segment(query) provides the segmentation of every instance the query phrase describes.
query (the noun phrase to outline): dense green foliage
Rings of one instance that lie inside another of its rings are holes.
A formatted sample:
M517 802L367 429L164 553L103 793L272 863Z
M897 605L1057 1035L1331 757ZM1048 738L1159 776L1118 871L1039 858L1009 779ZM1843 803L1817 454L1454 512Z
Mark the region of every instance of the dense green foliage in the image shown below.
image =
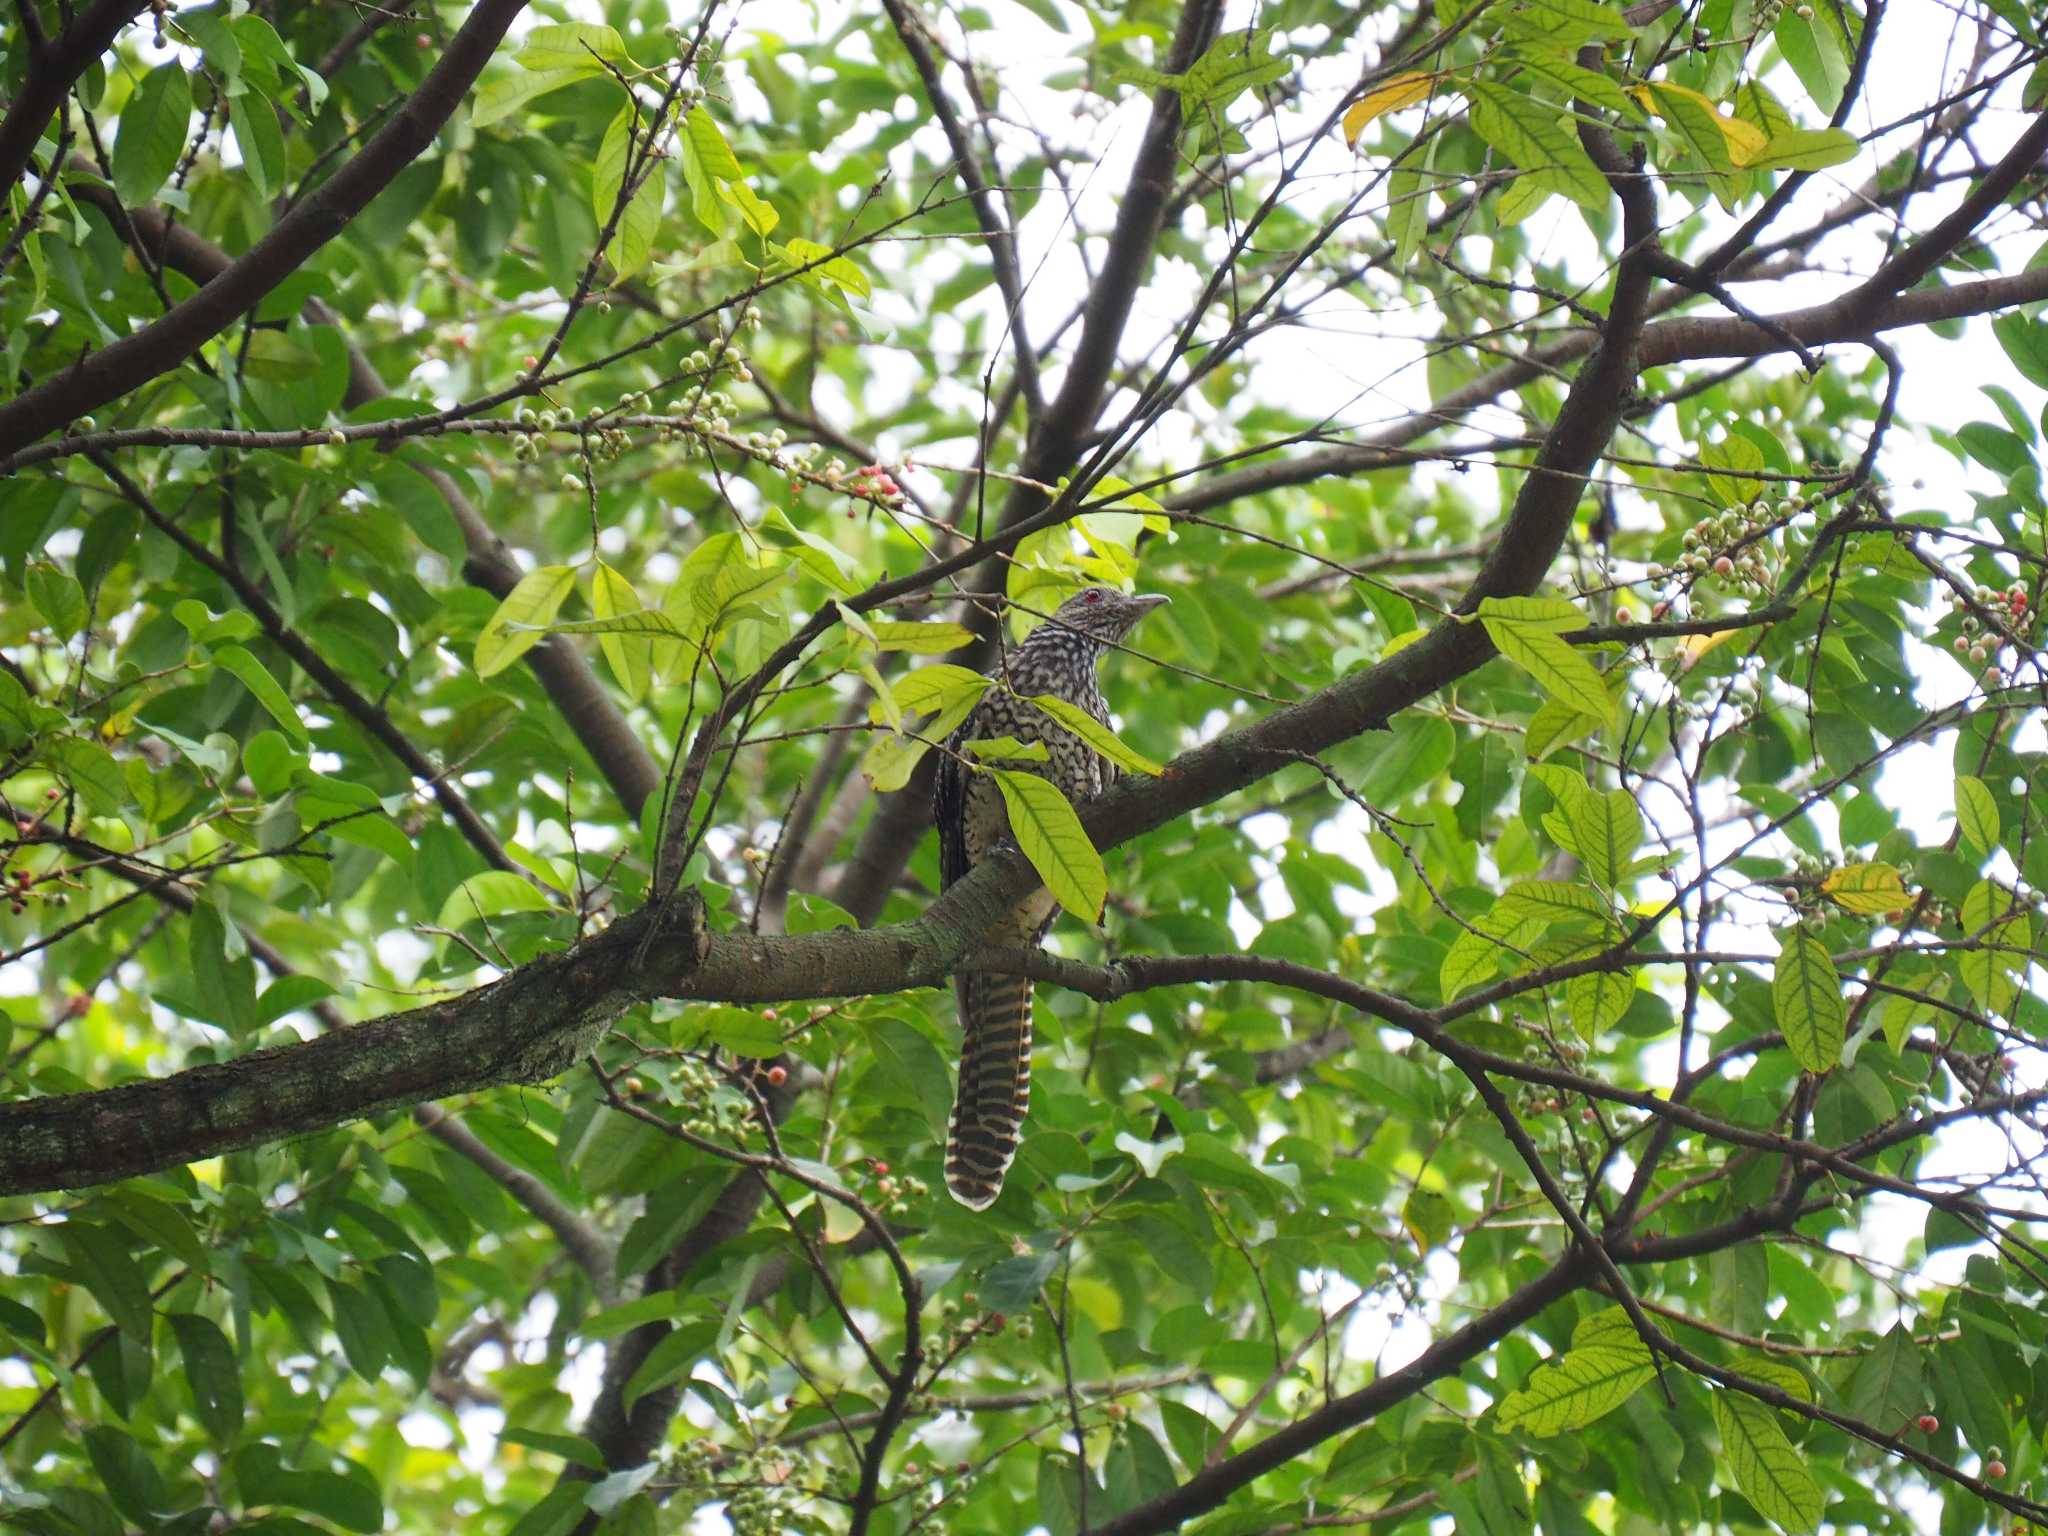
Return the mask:
M869 6L676 11L651 3L20 5L6 21L0 272L0 1518L46 1536L158 1531L765 1531L1415 1531L1998 1530L2047 1516L2041 948L2048 820L2038 608L2048 567L2040 31L2019 1L1393 4ZM925 807L933 755L1000 671L998 648L1087 581L1171 596L1104 669L1122 787L1079 815L999 742L968 757L1001 779L1023 853L1064 906L1052 958L976 957L961 914L1029 885L1013 859L942 900ZM942 1192L956 964L1038 974L1033 1113L1002 1199L976 1216ZM1984 385L1959 431L1919 431L1896 403L1908 364Z

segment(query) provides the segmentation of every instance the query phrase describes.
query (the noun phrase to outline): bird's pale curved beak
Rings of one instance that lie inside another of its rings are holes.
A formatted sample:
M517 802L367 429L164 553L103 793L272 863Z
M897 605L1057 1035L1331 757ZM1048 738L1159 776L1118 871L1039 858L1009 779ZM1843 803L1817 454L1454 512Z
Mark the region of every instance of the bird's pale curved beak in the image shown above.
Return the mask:
M1142 611L1147 611L1170 603L1170 597L1162 594L1140 594L1133 597L1130 601Z

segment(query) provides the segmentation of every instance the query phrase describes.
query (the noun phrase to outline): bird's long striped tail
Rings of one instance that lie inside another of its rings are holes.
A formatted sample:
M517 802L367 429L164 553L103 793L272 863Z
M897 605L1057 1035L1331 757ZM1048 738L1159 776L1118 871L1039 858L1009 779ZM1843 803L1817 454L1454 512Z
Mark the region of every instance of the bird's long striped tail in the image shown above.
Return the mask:
M984 1210L996 1200L1016 1152L1029 1101L1032 1040L1032 983L1028 978L985 974L956 976L955 989L963 1035L958 1084L947 1140L944 1177L952 1197L972 1210Z

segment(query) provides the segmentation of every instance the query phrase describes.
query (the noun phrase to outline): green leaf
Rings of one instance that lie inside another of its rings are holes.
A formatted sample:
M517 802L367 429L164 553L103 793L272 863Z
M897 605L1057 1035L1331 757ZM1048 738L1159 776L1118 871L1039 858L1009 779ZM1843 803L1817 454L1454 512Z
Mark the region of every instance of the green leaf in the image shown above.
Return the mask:
M110 160L115 191L123 204L134 208L150 202L177 166L185 150L192 109L191 87L185 70L174 61L154 68L139 84L122 111Z
M735 1055L763 1059L773 1058L783 1051L782 1025L755 1011L736 1007L714 1007L700 1011L693 1019L704 1035Z
M1907 1324L1897 1322L1857 1363L1844 1392L1845 1407L1852 1416L1865 1422L1891 1425L1904 1423L1922 1411L1927 1401L1920 1350Z
M629 701L638 701L647 690L651 660L651 642L606 633L600 639L600 646L609 667ZM593 578L592 611L601 620L642 609L641 601L626 578L603 561L599 561Z
M154 1317L153 1304L143 1266L130 1256L126 1242L113 1230L92 1222L74 1219L63 1224L57 1234L83 1284L122 1331L146 1347L150 1341Z
M476 93L470 119L472 126L479 129L491 126L517 113L529 103L543 96L603 73L596 61L586 60L583 64L555 69L504 74L486 82Z
M1758 1511L1790 1533L1815 1531L1825 1507L1825 1496L1785 1433L1772 1406L1728 1389L1712 1393L1713 1413L1724 1453L1738 1489Z
M1011 830L1023 852L1062 908L1091 924L1099 918L1107 893L1106 875L1100 855L1081 826L1072 804L1054 784L1038 775L1016 770L991 769L1006 804Z
M1571 1348L1562 1356L1537 1370L1526 1386L1506 1395L1496 1415L1501 1429L1546 1438L1591 1424L1622 1404L1656 1374L1650 1350L1635 1333L1619 1307L1606 1310L1621 1321L1620 1328L1605 1319L1589 1331L1583 1322Z
M716 1343L720 1329L716 1322L699 1321L680 1324L656 1344L629 1379L622 1394L624 1410L629 1413L641 1397L689 1374L703 1354Z
M1509 35L1527 38L1553 49L1573 50L1588 42L1626 40L1635 30L1620 10L1593 0L1520 0L1507 20Z
M949 708L965 700L970 709L992 683L992 679L956 664L939 663L919 668L893 683L892 690L897 707L906 714ZM879 701L870 706L869 719L877 723L886 717Z
M540 628L511 629L512 625L547 627L574 588L574 572L569 566L544 566L523 577L500 604L477 637L473 662L479 677L489 677L511 665L543 637Z
M86 1427L83 1434L87 1456L117 1509L147 1529L156 1529L169 1497L161 1475L139 1443L126 1432L107 1426Z
M1527 879L1513 882L1496 901L1494 913L1517 920L1536 919L1546 922L1593 923L1604 928L1613 915L1606 899L1590 887L1561 881Z
M284 1468L280 1447L266 1442L255 1442L235 1453L232 1464L243 1503L276 1505L308 1511L356 1533L375 1533L382 1529L384 1514L382 1501L376 1489L356 1479L309 1467Z
M1473 81L1466 88L1471 105L1472 130L1523 170L1556 175L1558 187L1591 213L1606 209L1612 192L1559 109L1487 81Z
M962 625L945 622L893 621L867 621L867 627L876 649L883 652L901 652L923 655L943 654L972 645L977 637Z
M691 108L685 119L684 129L700 167L712 177L721 182L737 182L743 179L744 173L717 124L705 107L700 103Z
M2022 376L2038 387L2048 388L2048 321L2030 317L2016 310L2001 315L1992 321L1992 330L2009 359Z
M638 123L638 114L634 105L629 102L620 108L608 125L592 163L591 207L595 222L601 228L612 218L624 180Z
M241 646L231 644L215 648L212 658L218 665L238 679L276 723L302 746L310 745L310 738L299 715L282 686L255 656Z
M560 1458L566 1462L596 1471L602 1470L606 1463L602 1452L590 1441L580 1436L507 1426L499 1431L498 1438L501 1445L515 1445L542 1451Z
M1955 802L1958 825L1964 840L1981 854L1988 854L1998 848L2002 829L1996 801L1982 779L1969 775L1957 775L1955 782Z
M267 199L275 196L284 189L287 176L287 153L275 106L266 98L252 88L230 97L228 104L230 123L244 167L259 195Z
M331 1308L334 1330L350 1368L366 1381L374 1383L395 1352L395 1342L387 1314L366 1291L341 1280L323 1277Z
M1788 65L1822 112L1832 114L1838 106L1849 75L1852 48L1830 6L1811 6L1803 16L1797 6L1784 7L1772 33Z
M491 870L467 878L445 899L435 924L444 929L459 930L465 923L515 912L545 912L553 909L546 895L531 881L508 870Z
M1731 432L1719 441L1702 443L1698 461L1709 469L1736 473L1713 473L1701 477L1708 493L1723 507L1745 506L1763 493L1763 483L1747 475L1766 468L1765 457L1760 446L1744 435Z
M51 563L38 560L27 568L25 586L30 602L59 641L67 641L84 629L88 620L88 610L83 590L74 576Z
M1840 979L1824 946L1801 929L1794 929L1785 936L1774 974L1772 992L1775 1015L1795 1059L1807 1071L1824 1074L1839 1065L1845 1037L1846 1009Z
M1617 788L1604 794L1586 794L1565 815L1573 833L1573 850L1584 863L1587 874L1601 886L1612 891L1624 881L1642 837L1642 819L1634 797L1629 791Z
M1155 778L1164 772L1164 766L1131 748L1109 729L1080 707L1054 695L1032 695L1029 702L1053 718L1061 726L1081 739L1099 755L1126 770Z
M1615 704L1593 665L1567 642L1551 633L1489 623L1487 627L1501 653L1529 673L1547 694L1579 713L1594 717L1611 730L1616 724Z
M1637 990L1634 978L1626 973L1590 972L1573 978L1566 985L1567 1007L1574 1031L1585 1041L1592 1043L1598 1035L1618 1023L1633 1003Z
M510 1527L507 1536L566 1536L588 1517L586 1501L591 1484L570 1480L558 1485L532 1506Z
M129 799L126 777L110 754L96 742L80 737L61 737L51 744L50 751L64 778L79 793L88 809L98 815L109 816L117 814Z
M714 1169L695 1168L648 1197L646 1206L619 1244L615 1266L620 1276L638 1275L662 1257L706 1214L725 1186ZM655 1304L642 1321L662 1320L674 1314L676 1298L673 1292L663 1292L652 1298L642 1298ZM582 1332L586 1338L600 1337L586 1325ZM602 1459L584 1463L595 1468L603 1465Z
M172 1312L167 1317L177 1339L183 1363L181 1375L192 1402L194 1413L216 1443L226 1444L238 1437L243 1423L244 1407L239 1366L233 1350L218 1326L204 1316L188 1312Z
M610 26L586 23L562 23L535 27L527 34L514 60L528 71L541 72L582 69L591 74L603 73L602 64L629 65L631 61L620 33Z
M870 1040L878 1071L895 1080L890 1099L915 1107L923 1114L928 1130L936 1138L944 1137L953 1095L951 1079L944 1059L925 1034L897 1018L882 1018L871 1026Z
M1394 266L1396 270L1405 269L1414 261L1428 228L1430 196L1420 171L1405 168L1394 171L1389 179L1385 233L1394 246Z
M997 737L968 739L960 743L964 750L978 761L989 762L1046 762L1050 754L1043 741L1026 742L1013 735L1006 734Z
M2009 1014L2019 996L2025 966L2031 954L2031 917L2006 888L1988 878L1975 884L1964 899L1959 914L1963 936L1980 947L1965 951L1957 961L1961 976L1972 997L1989 1013Z
M664 187L659 176L649 175L637 189L622 216L609 253L616 275L622 280L635 274L644 266L652 253L660 227L664 201Z
M1611 729L1615 722L1615 705L1596 669L1557 633L1583 624L1583 617L1573 605L1550 598L1487 599L1479 607L1478 618L1501 654L1530 673L1547 694L1575 712L1593 716Z
M1025 1313L1033 1308L1044 1285L1059 1264L1058 1250L1003 1259L982 1274L977 1289L982 1305L988 1310L1010 1314Z
M1760 151L1753 153L1744 164L1746 169L1813 171L1852 161L1861 151L1861 145L1854 135L1843 129L1828 127L1820 129L1789 129L1772 136Z

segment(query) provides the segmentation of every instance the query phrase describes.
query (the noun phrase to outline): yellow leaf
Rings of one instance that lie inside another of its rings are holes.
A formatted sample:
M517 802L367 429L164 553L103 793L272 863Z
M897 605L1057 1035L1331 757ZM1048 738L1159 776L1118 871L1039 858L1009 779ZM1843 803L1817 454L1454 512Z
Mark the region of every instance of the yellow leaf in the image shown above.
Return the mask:
M1355 147L1364 129L1377 117L1403 109L1422 100L1431 93L1439 77L1432 73L1405 73L1395 76L1369 91L1347 109L1342 118L1342 129L1348 147Z
M1681 670L1690 671L1708 653L1731 638L1736 630L1732 628L1705 635L1690 635L1681 638L1673 650L1680 662Z
M1696 129L1709 123L1724 141L1727 160L1736 167L1746 166L1762 155L1769 141L1761 128L1740 118L1724 115L1712 100L1699 91L1664 81L1635 88L1637 99L1668 122L1712 163L1715 158L1697 138ZM1682 110L1687 104L1698 110L1690 112Z
M1908 906L1910 898L1897 869L1886 863L1857 863L1843 866L1826 876L1822 882L1822 892L1844 909L1861 914L1882 915L1897 912Z

